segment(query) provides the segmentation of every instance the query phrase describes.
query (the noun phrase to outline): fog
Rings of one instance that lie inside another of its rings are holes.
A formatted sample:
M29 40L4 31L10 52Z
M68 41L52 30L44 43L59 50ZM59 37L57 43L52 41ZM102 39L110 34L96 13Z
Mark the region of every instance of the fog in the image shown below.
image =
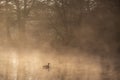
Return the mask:
M120 22L119 0L113 1L115 0L105 0L107 1L99 0L22 0L1 0L0 3L0 80L120 80L120 65L119 61L120 55L120 40L119 36L120 32Z
M69 79L73 80L74 79L78 80L80 79L84 80L91 79L89 80L97 79L101 79L101 75L102 67L101 69L100 59L98 58L93 57L88 55L84 55L82 52L80 56L76 55L57 55L53 52L48 54L43 54L43 52L38 51L34 51L30 53L29 51L25 53L23 53L19 55L15 52L12 51L12 52L1 54L1 67L0 71L1 77L2 80L18 80L16 79L25 80L46 80L59 79L57 80L65 79ZM42 65L44 65L48 63L49 61L50 63L50 69L49 71L42 68ZM8 57L8 54L12 54L10 55ZM73 53L78 53L76 52L75 52ZM70 51L69 53L71 53Z

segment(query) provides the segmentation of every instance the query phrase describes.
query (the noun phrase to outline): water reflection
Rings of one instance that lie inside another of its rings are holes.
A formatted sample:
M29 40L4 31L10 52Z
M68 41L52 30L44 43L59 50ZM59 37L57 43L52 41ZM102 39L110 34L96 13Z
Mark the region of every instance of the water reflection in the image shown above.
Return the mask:
M40 52L35 52L31 53L31 55L23 53L18 55L18 52L11 52L11 54L10 55L6 54L1 54L0 63L0 80L102 80L101 75L103 68L102 70L101 62L100 58L94 58L88 55L74 56L70 56L66 55L62 56L52 55L51 56L49 55L46 59L46 54L40 54ZM43 69L43 65L47 64L49 62L51 63L50 67L50 71ZM108 73L110 74L114 72L112 71ZM56 58L53 57L57 56L56 57ZM112 65L111 68L113 68ZM112 77L114 75L113 73Z

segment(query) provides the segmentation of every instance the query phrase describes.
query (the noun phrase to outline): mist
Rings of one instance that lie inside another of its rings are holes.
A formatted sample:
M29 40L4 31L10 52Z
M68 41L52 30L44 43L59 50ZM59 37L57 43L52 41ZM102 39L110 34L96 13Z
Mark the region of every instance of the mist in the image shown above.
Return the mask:
M119 51L120 53L120 40L119 36L120 32L120 22L119 0L61 0L6 0L1 0L0 3L0 80L119 80L120 78L120 68L119 70L120 65L119 60L120 56Z

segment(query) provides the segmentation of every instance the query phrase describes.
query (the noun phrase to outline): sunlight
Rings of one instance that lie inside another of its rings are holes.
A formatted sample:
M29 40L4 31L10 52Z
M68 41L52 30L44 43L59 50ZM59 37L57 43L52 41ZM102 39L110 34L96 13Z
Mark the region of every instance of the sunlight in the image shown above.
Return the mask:
M10 68L9 66L9 70L10 74L9 72L10 77L8 78L15 80L17 80L17 75L18 63L18 56L16 52L12 52L9 54L11 54L9 58L10 64L9 63Z

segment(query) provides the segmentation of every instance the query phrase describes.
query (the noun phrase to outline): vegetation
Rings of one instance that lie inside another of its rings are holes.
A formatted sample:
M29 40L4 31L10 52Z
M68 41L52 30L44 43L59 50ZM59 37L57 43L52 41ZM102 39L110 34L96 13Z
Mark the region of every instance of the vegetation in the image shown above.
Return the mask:
M13 75L8 75L13 71L9 70L16 66L13 66L14 62L8 62L13 59L9 56L16 56L15 60L18 60L18 64L16 69L13 73L18 74L13 76L19 76L17 80L31 80L30 77L24 77L27 76L32 76L32 67L27 71L26 66L35 64L33 65L39 66L34 69L39 69L41 65L37 65L40 61L42 63L40 58L37 58L36 63L30 61L35 57L32 57L34 50L38 50L39 54L33 54L39 57L42 55L56 55L59 64L69 62L64 56L69 57L72 55L75 56L87 55L88 60L82 61L86 63L90 60L92 64L98 65L95 63L99 63L99 68L97 65L97 69L100 69L99 74L101 77L97 80L119 80L119 65L120 67L119 61L120 53L119 55L120 49L120 40L119 36L120 32L120 14L119 7L120 0L0 0L0 56L0 67L2 68L6 66L4 70L0 69L0 80L9 80ZM92 71L86 73L82 72L78 73L73 70L69 72L68 68L64 69L66 65L64 67L56 72L55 71L56 75L50 75L55 77L59 80L86 80L90 79L91 80L95 79L88 77ZM34 80L38 80L43 76L37 76L33 79ZM77 60L76 64L80 64L80 60L77 56L76 60ZM36 75L43 74L36 70ZM69 76L72 75L77 77L72 77L71 79L65 76ZM90 55L96 59L92 60L89 58ZM49 76L47 80L53 80ZM27 59L26 55L30 57L30 59ZM78 77L80 73L83 76ZM76 49L77 53L73 51ZM57 53L50 53L55 51ZM84 67L85 71L88 69ZM72 61L71 59L71 64L73 64ZM75 75L71 74L75 73ZM88 76L84 75L88 74Z

